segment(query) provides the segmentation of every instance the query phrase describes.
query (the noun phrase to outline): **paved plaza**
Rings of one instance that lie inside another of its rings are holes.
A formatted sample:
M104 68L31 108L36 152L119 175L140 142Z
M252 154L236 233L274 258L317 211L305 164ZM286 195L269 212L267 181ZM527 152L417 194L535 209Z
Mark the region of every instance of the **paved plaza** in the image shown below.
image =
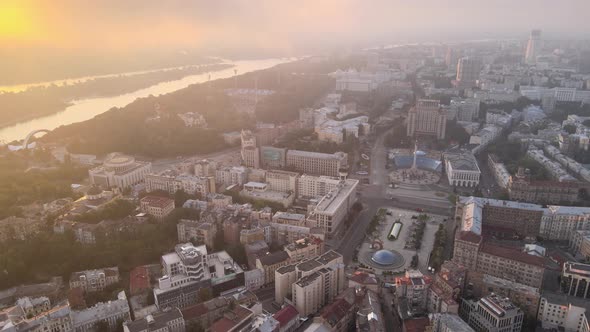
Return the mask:
M425 223L425 227L421 243L420 249L417 250L406 248L406 242L411 239L411 233L420 214L419 212L399 209L389 207L383 209L387 210L384 221L380 223L375 232L370 237L366 236L358 252L358 263L372 270L377 274L383 274L384 272L401 273L410 268L412 257L417 253L419 258L418 268L423 272L427 271L427 267L428 259L434 243L434 236L439 226L443 221L445 217L431 214L427 214L429 218ZM393 225L398 219L402 224L401 230L397 239L393 240L387 239Z
M441 177L440 173L419 169L399 169L390 173L390 181L397 184L401 183L406 184L431 184L438 183Z

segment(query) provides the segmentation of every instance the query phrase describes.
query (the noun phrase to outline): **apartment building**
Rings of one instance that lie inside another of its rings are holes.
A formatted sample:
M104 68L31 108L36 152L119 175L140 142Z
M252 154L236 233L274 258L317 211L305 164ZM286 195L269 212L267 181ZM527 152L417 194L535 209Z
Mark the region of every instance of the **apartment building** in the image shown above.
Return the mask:
M433 313L449 313L458 314L460 297L463 289L466 278L466 269L461 265L457 264L452 261L445 261L435 276L427 290L427 299L426 303L427 311Z
M284 247L284 251L289 255L291 262L297 262L305 260L314 258L323 254L324 248L324 241L318 238L312 237L306 237L297 240L289 244Z
M248 182L248 168L241 166L227 166L219 168L215 172L215 182L220 184L225 187L232 185L238 185L240 186Z
M343 152L338 152L331 154L294 150L288 150L286 158L286 166L290 169L303 173L316 175L339 176L339 171L342 169L347 167L348 159L348 155Z
M175 208L175 201L169 198L157 196L144 196L140 201L140 210L143 212L148 214L158 220L163 221Z
M275 281L275 271L281 267L286 266L290 264L290 258L286 251L281 250L273 253L267 253L256 258L256 268L264 271L264 275L265 285L269 285Z
M217 232L217 225L214 223L206 221L202 221L182 219L177 225L177 230L178 238L179 242L184 243L182 242L196 241L196 244L203 244L211 248L214 246L214 242L215 236Z
M407 309L413 313L423 313L426 309L428 295L427 297L428 290L432 281L430 277L424 276L419 270L406 270L404 277L399 277L395 279L396 289L396 295L400 298L404 299L404 305L407 304Z
M345 288L345 280L343 258L341 254L331 250L320 256L297 264L286 266L276 270L275 275L275 301L282 304L286 298L291 298L291 302L295 307L302 317L318 312L324 306L332 301Z
M175 194L179 189L189 194L196 194L205 197L210 193L214 193L216 190L214 176L200 176L188 174L179 174L175 171L171 170L166 170L156 174L149 174L145 176L146 187L146 191L150 192L158 190L166 191L170 194Z
M470 232L461 231L456 235L454 248L453 261L464 266L469 269L496 277L514 281L529 286L539 288L542 284L545 262L544 258L523 253L519 248L500 246L501 245L484 242L480 236Z
M92 307L77 311L72 311L71 316L75 332L94 332L98 323L105 323L111 331L117 330L121 322L129 321L131 319L128 301L124 291L121 291L118 295L116 300L103 303L98 303Z
M118 267L103 268L105 269L88 270L72 273L69 280L70 289L77 288L81 288L85 292L95 292L102 291L109 286L118 283L120 279Z

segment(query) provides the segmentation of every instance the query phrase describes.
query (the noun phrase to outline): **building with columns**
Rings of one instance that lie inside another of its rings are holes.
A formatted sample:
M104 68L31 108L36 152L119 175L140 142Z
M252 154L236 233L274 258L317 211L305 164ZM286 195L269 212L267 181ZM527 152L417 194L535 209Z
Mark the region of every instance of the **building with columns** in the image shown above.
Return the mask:
M472 153L467 151L462 151L460 152L450 152L443 155L447 177L449 184L453 186L472 187L478 187L481 174L477 161Z

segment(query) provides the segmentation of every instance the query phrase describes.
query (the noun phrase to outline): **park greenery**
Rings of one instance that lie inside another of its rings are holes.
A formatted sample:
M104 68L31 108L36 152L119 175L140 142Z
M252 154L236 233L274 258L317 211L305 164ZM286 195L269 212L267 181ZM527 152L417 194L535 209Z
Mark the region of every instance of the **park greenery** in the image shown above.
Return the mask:
M347 137L345 133L345 140L341 145L334 142L318 140L318 135L311 129L302 129L285 134L275 146L289 149L310 151L331 154L340 151L349 153L358 147L358 139L352 135Z
M67 163L60 165L50 165L46 167L32 168L36 164L47 164L43 161L48 157L48 153L41 151L31 155L26 151L18 153L12 153L0 156L0 201L0 219L13 215L22 216L21 206L37 202L46 202L61 198L70 197L75 198L79 197L71 190L71 184L81 181L87 176L87 169Z
M444 260L444 254L445 248L447 241L447 233L445 228L442 223L435 234L434 246L430 257L429 265L437 271L439 270Z
M18 285L45 281L54 276L61 276L68 280L72 272L101 267L118 266L122 274L126 274L133 268L137 266L157 262L162 253L172 251L176 242L176 222L165 222L163 223L148 223L136 228L113 232L106 236L97 237L97 243L93 245L86 245L76 242L73 233L57 234L46 232L42 232L25 240L11 240L0 244L0 264L3 268L2 275L0 279L0 288L6 288Z
M114 151L151 157L169 157L182 155L205 154L227 148L221 133L254 127L256 121L279 123L291 121L298 118L298 110L303 107L313 106L314 101L327 92L333 85L333 79L324 74L335 70L341 66L356 63L352 60L325 61L318 64L307 61L300 61L279 65L270 69L240 75L235 79L223 79L214 81L209 84L198 84L164 95L141 98L122 108L114 108L90 120L61 127L43 137L43 141L65 143L70 152L102 155ZM258 83L258 88L274 90L273 94L260 100L255 108L255 119L245 112L238 111L238 104L243 103L227 95L226 90L236 87L251 88L255 78ZM196 112L202 114L207 123L207 128L186 127L177 114Z
M114 220L123 218L128 216L137 208L133 202L123 199L117 199L96 210L92 210L76 216L74 219L75 221L80 222L94 224L99 222L103 220Z

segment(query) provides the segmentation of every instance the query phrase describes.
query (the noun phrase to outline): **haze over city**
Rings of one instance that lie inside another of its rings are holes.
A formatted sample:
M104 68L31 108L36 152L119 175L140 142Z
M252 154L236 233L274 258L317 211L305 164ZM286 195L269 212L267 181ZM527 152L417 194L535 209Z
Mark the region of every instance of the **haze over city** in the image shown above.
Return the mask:
M0 0L0 332L526 332L590 332L590 37L588 0L312 1L230 0L226 1Z

